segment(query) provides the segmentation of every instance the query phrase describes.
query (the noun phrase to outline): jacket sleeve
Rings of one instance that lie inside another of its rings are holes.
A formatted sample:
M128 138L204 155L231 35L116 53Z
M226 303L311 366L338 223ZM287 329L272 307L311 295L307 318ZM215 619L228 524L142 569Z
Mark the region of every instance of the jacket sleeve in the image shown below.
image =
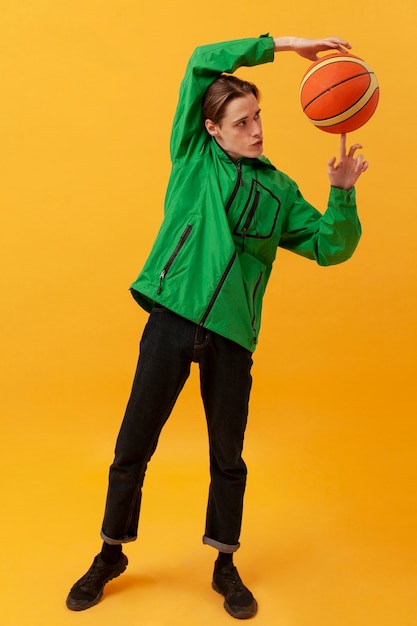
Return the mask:
M347 191L337 188L331 187L327 210L323 215L305 200L297 188L294 201L287 215L279 244L279 246L315 261L320 265L326 266L341 263L349 259L355 250L361 235L361 227L357 213L355 189L353 188Z
M201 112L201 107L204 94L208 87L223 73L232 73L242 66L253 66L273 61L274 57L274 50L273 39L267 35L259 38L242 39L228 42L212 44L196 48L188 63L184 77L180 87L179 99L173 123L170 148L172 161L193 155L198 156L209 137L204 127Z

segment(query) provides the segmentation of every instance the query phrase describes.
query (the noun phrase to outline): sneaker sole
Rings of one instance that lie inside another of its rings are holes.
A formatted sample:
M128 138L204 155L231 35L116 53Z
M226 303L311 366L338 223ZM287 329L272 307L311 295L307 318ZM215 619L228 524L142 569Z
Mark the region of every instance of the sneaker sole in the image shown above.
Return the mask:
M72 601L69 594L66 601L66 605L69 610L76 611L80 611L85 610L94 606L99 603L103 595L104 591L104 586L109 582L113 580L122 574L126 570L128 563L127 558L121 566L121 569L115 573L103 583L103 586L99 593L93 600L83 602Z

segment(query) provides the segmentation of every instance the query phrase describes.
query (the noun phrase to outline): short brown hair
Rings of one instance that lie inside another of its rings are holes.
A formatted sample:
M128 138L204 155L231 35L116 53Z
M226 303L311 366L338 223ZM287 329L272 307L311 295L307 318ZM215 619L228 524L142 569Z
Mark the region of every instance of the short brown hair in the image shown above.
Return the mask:
M255 84L243 80L231 75L222 74L219 78L214 81L207 90L204 96L202 106L202 111L203 121L209 119L216 124L219 124L225 114L225 109L228 103L232 100L252 93L258 101L261 94Z

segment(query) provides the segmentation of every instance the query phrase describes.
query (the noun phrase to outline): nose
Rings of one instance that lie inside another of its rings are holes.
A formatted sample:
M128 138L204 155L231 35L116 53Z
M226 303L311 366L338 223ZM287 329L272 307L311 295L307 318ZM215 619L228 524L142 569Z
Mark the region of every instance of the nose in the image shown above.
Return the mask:
M260 119L253 121L252 131L252 135L255 137L260 137L262 134L262 124Z

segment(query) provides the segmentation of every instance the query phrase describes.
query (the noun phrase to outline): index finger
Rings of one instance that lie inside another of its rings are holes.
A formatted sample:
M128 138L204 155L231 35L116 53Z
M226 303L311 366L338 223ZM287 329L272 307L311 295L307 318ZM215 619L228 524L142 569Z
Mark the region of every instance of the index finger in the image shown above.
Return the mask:
M342 133L341 135L340 146L340 156L342 157L346 156L346 133Z

